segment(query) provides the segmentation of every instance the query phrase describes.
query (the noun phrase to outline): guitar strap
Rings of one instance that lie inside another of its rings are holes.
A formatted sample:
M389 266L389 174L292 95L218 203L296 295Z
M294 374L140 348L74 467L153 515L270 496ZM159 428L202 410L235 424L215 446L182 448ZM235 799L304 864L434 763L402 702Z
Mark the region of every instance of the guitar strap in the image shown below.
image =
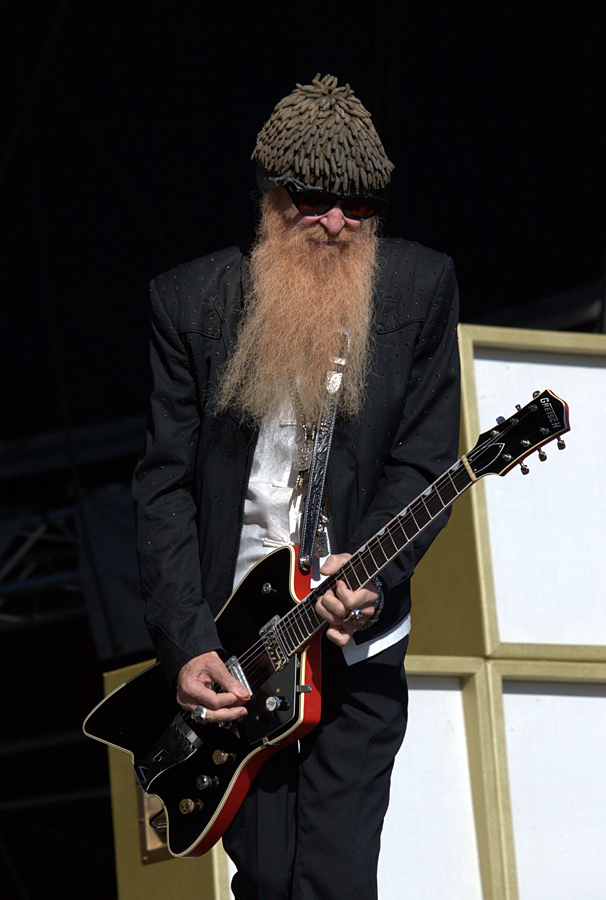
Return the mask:
M298 561L298 568L305 576L311 569L312 559L323 502L326 471L336 416L338 396L346 364L344 351L344 356L333 360L334 368L327 373L327 395L317 428L309 471L308 485L301 531ZM346 344L350 343L347 337Z

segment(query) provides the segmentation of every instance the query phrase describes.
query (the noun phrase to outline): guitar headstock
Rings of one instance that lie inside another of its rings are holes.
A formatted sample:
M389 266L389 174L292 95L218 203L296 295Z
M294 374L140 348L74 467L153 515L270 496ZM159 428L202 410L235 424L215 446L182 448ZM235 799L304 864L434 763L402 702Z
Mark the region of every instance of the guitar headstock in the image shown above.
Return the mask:
M476 445L465 457L476 477L492 474L504 475L513 467L524 460L527 456L547 443L557 438L559 450L566 446L560 436L570 430L568 405L549 390L542 392L535 392L532 401L523 407L517 405L515 414L507 419L499 417L494 428L481 434ZM545 454L540 450L538 458L545 459ZM524 474L528 471L526 467L522 466Z

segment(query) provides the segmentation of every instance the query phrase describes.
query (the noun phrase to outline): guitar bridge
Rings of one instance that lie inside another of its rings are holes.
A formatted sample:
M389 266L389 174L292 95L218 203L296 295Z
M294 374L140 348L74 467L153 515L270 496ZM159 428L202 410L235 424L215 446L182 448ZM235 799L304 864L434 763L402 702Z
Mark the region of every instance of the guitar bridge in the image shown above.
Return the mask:
M283 668L289 662L289 657L284 647L277 634L275 625L280 621L280 616L276 615L260 629L259 634L263 641L266 650L272 664L276 672Z

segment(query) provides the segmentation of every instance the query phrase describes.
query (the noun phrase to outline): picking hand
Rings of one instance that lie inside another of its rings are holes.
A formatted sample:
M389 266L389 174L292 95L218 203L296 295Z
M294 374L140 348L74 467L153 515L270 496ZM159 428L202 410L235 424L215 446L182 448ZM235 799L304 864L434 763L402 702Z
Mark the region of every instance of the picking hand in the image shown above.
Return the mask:
M206 709L205 721L212 722L230 721L235 720L247 714L246 708L242 704L250 699L248 691L228 670L218 654L214 650L198 655L187 662L179 671L177 690L177 703L186 710L192 711L200 705ZM221 686L223 692L216 692L211 686L216 683Z

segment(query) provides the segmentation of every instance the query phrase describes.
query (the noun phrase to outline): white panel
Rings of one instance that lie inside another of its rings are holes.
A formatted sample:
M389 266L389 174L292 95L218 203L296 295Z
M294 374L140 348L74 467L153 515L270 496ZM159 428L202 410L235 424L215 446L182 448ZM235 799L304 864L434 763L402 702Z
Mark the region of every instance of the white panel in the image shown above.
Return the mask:
M499 414L507 418L515 413L515 403L525 404L531 400L533 391L548 388L569 404L571 430L565 437L567 449L560 453L553 442L545 448L549 459L542 464L535 453L528 460L530 474L524 477L517 467L504 477L490 475L485 479L491 552L500 640L506 642L606 645L606 555L603 544L606 533L606 480L600 475L606 443L606 359L600 357L527 351L521 352L476 348L474 365L481 432L490 428Z
M457 900L481 900L482 896L460 680L455 678L409 676L410 704L408 732L394 768L390 804L383 831L379 875L379 900L442 900L453 897Z
M550 685L508 682L504 684L504 703L509 773L520 900L602 900L606 895L606 781L604 766L604 747L606 740L606 687L602 685Z

